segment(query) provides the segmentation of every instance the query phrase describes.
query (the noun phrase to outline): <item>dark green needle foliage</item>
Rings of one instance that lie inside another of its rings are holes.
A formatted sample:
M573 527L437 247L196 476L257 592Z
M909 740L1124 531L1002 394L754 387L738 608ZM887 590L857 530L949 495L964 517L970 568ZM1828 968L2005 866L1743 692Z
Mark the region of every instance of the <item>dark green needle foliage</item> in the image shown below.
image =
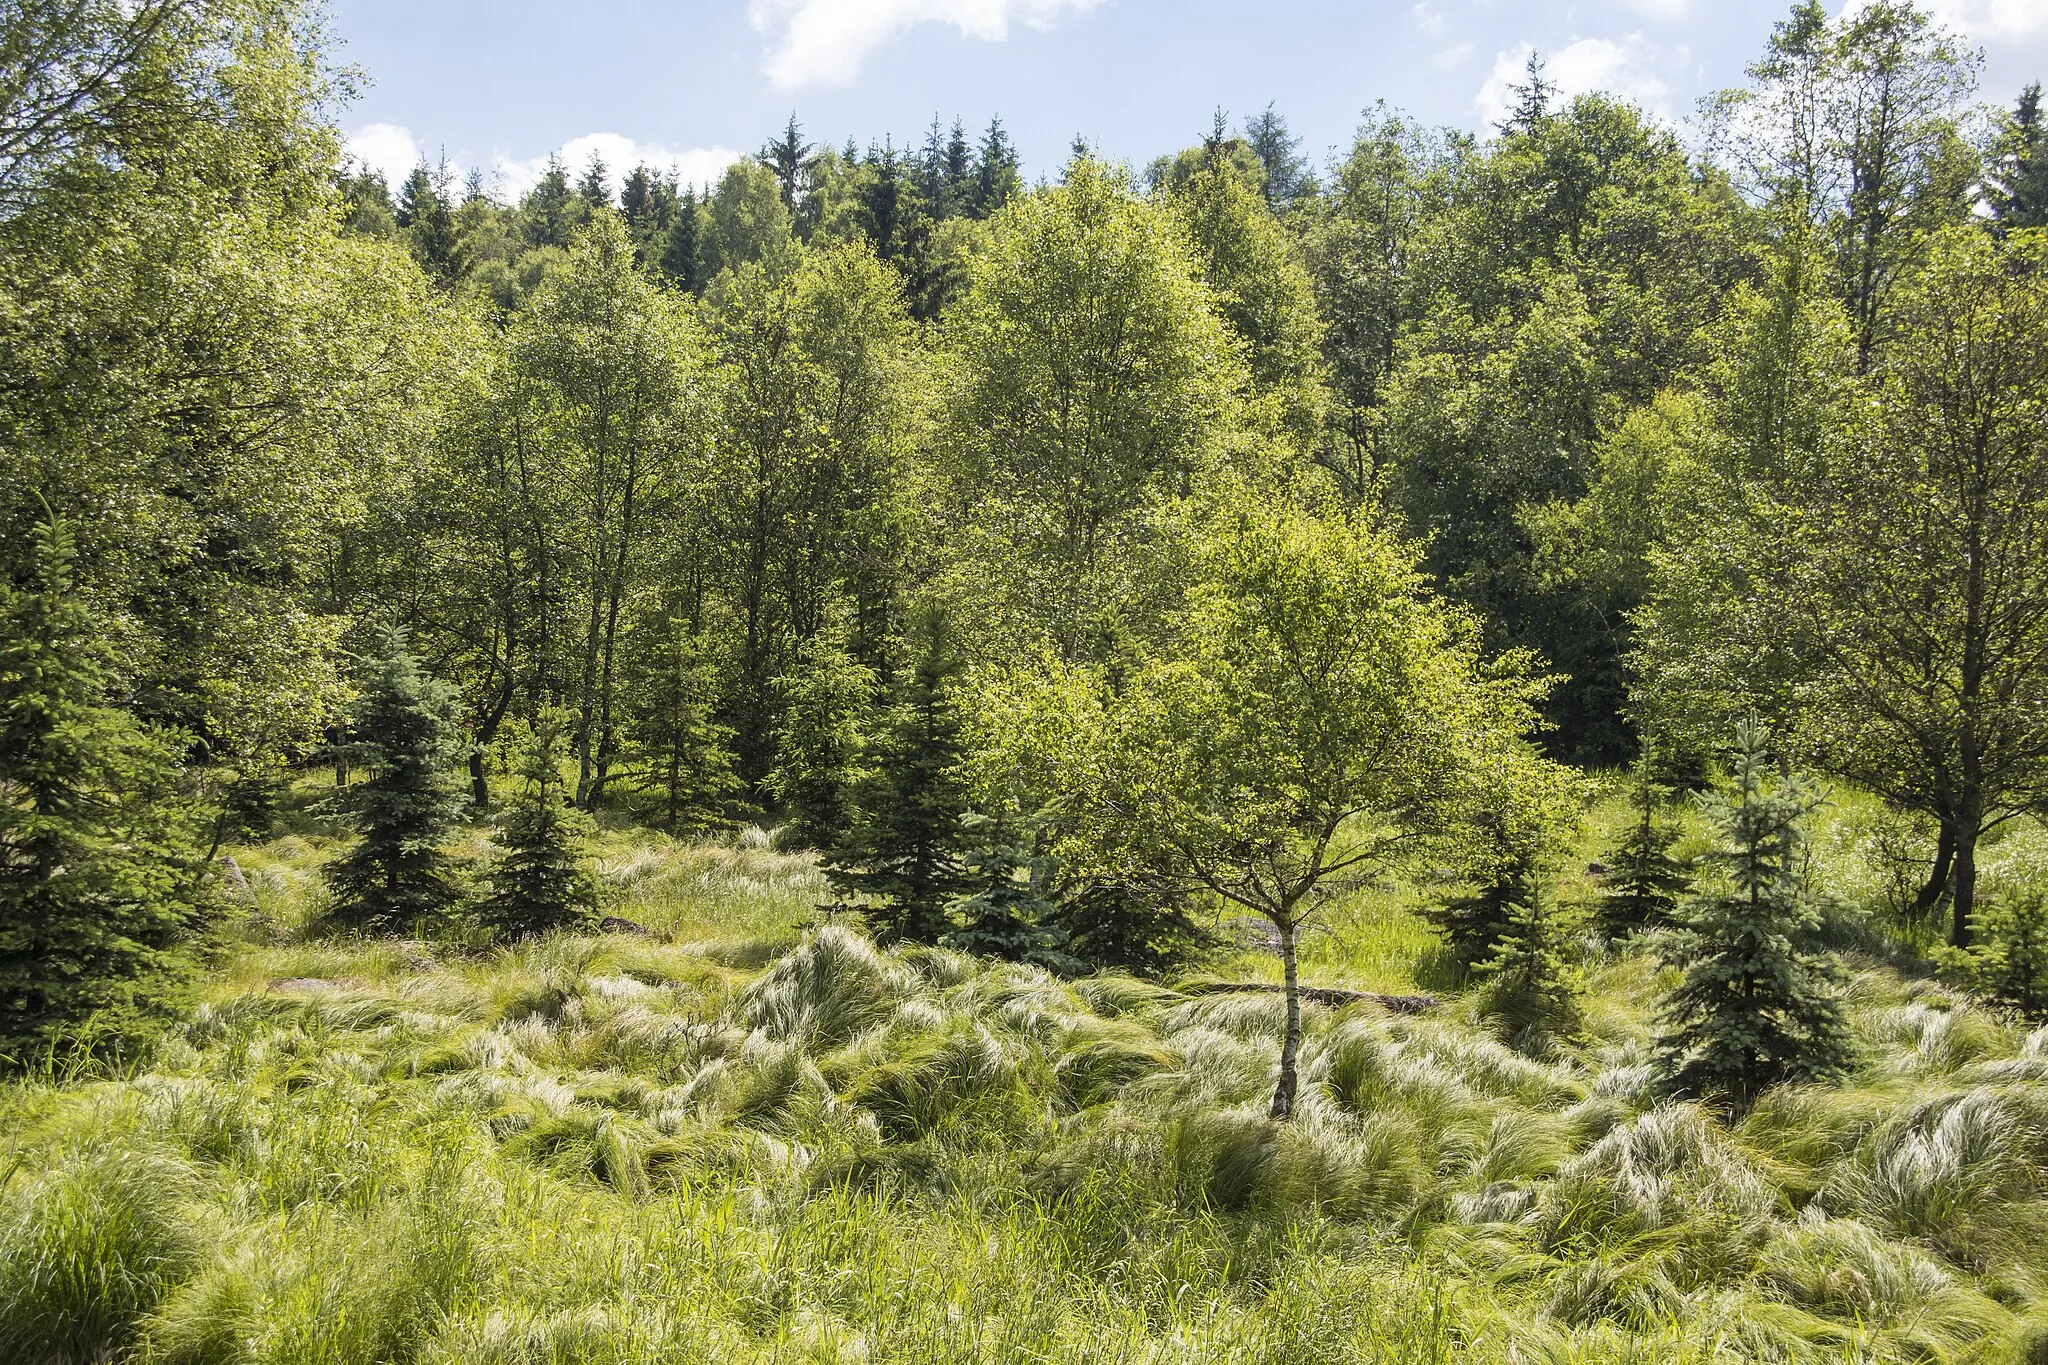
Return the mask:
M347 790L347 803L360 838L326 873L334 898L333 918L341 926L375 932L397 930L443 913L459 896L451 858L440 847L460 821L467 800L456 766L462 750L459 697L453 687L429 675L409 649L406 632L393 627L384 633L352 716L351 737L342 748L351 768L369 773L367 780Z
M1065 932L1057 923L1056 911L1047 891L1048 862L1015 835L983 817L968 816L967 825L976 846L964 858L968 875L980 883L978 889L955 905L959 925L944 937L946 945L985 956L1037 965L1062 974L1078 974L1085 965L1065 950Z
M1511 841L1500 835L1493 867L1468 891L1448 897L1425 913L1447 942L1454 960L1467 969L1476 968L1491 958L1519 913L1538 896L1539 861L1532 849L1510 846Z
M1481 984L1481 1011L1496 1022L1507 1042L1531 1054L1547 1053L1553 1043L1578 1033L1582 1022L1578 1004L1581 979L1567 955L1567 932L1558 908L1535 877L1521 883L1516 898L1503 903L1504 914L1491 955L1474 967Z
M570 926L594 912L597 902L596 884L587 864L587 842L594 828L591 817L569 802L561 765L567 759L571 713L551 708L540 713L531 724L514 727L509 739L519 781L501 822L503 854L489 872L487 893L478 907L479 918L501 938L518 938Z
M1187 965L1211 947L1213 936L1196 920L1186 896L1174 891L1156 891L1124 880L1098 879L1084 883L1061 898L1051 921L1065 934L1066 951L1094 970L1120 970L1143 976L1161 977Z
M1610 874L1598 907L1600 929L1611 938L1670 923L1687 880L1685 866L1671 854L1678 833L1666 814L1671 790L1655 781L1647 752L1635 765L1631 798L1636 817L1610 859Z
M1822 1081L1842 1072L1850 1061L1850 1039L1831 960L1810 947L1819 916L1804 887L1802 822L1824 799L1819 789L1803 776L1780 776L1770 757L1767 732L1753 720L1738 726L1729 790L1708 796L1701 805L1718 841L1706 860L1710 875L1680 907L1682 933L1672 959L1685 970L1683 980L1663 1003L1659 1054L1673 1090L1745 1105L1768 1087L1784 1081Z
M778 763L768 780L768 787L783 809L785 837L796 845L819 849L837 848L852 830L856 818L855 793L861 772L864 730L878 687L873 672L849 653L846 617L837 613L799 652L796 670L777 686L785 711L777 735Z
M37 531L38 580L27 589L0 584L0 1065L28 1063L92 1021L92 1040L116 1042L148 1013L176 1000L188 966L178 947L203 912L203 861L194 847L168 744L103 699L107 667L102 637L72 584L73 544L65 525L46 521Z
M958 690L966 662L945 609L927 605L912 615L907 638L909 665L892 702L868 772L857 791L858 820L826 868L840 894L866 896L868 919L883 940L937 943L953 925L948 908L957 897L975 890L963 857L966 790L958 769L962 753Z
M1980 909L1978 941L1965 950L1948 950L1946 970L1970 987L2030 1019L2048 1019L2048 892L2037 886L2028 886L1987 897Z

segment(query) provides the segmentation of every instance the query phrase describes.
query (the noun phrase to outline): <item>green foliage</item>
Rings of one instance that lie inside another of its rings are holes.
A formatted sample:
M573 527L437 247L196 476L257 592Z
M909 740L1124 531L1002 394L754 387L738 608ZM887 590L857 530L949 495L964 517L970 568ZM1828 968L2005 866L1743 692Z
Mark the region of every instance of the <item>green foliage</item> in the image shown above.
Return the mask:
M2022 887L1988 896L1981 905L1980 938L1966 949L1946 949L1942 961L1947 972L1968 986L2030 1018L2048 1020L2048 895L2033 887Z
M1630 793L1631 807L1635 816L1609 859L1609 870L1599 903L1598 918L1602 931L1612 937L1670 924L1687 880L1685 866L1671 855L1678 833L1664 812L1672 796L1671 789L1656 781L1654 760L1647 750L1634 764Z
M714 829L730 820L740 784L731 750L732 730L714 717L724 695L718 661L704 632L694 631L683 616L662 612L643 622L635 643L633 689L630 702L631 747L642 766L637 775L640 790L655 794L656 823L673 833Z
M1707 862L1726 882L1700 888L1682 907L1684 934L1671 953L1686 973L1663 1003L1660 1061L1673 1087L1745 1105L1774 1083L1832 1079L1850 1064L1850 1041L1840 1001L1832 988L1833 965L1809 947L1818 916L1805 888L1801 822L1824 798L1803 777L1777 777L1764 728L1749 721L1736 730L1730 791L1712 796L1702 808L1719 841Z
M1475 966L1481 1012L1495 1020L1517 1048L1539 1054L1579 1032L1582 1022L1578 998L1582 988L1575 965L1569 960L1566 924L1546 888L1532 884L1506 905L1488 957Z
M562 765L568 758L567 740L574 717L564 709L552 708L542 711L530 724L511 727L503 741L513 756L519 782L501 820L501 855L488 872L486 892L477 907L480 918L501 938L542 933L573 925L596 910L596 883L588 865L588 838L593 827L589 816L572 806L563 787Z
M1066 937L1055 905L1050 898L1050 859L1036 855L1032 847L984 817L974 817L964 835L971 848L964 857L966 875L980 885L953 906L959 924L944 937L946 946L988 957L1040 966L1053 971L1078 975L1084 964L1065 950Z
M1048 919L1064 936L1066 951L1095 970L1123 971L1161 978L1189 965L1212 947L1212 935L1195 916L1193 897L1183 889L1136 884L1107 877L1093 877L1065 891Z
M961 771L960 682L967 666L947 610L929 604L912 614L905 643L906 667L874 742L872 764L856 789L857 820L842 844L832 849L827 871L840 894L867 897L866 914L884 939L936 944L951 928L950 906L956 897L971 890L965 864L967 793Z
M2041 84L2037 81L2028 85L2001 127L1987 174L1990 203L2001 226L2008 228L2048 227L2048 134L2044 134L2041 104Z
M115 1359L134 1349L150 1317L179 1284L202 1264L208 1250L204 1227L194 1217L191 1203L198 1183L191 1167L166 1155L116 1144L61 1150L35 1175L0 1188L0 1353L20 1361L79 1361Z
M148 1015L176 1002L189 968L178 949L207 904L205 870L177 784L170 745L104 700L109 658L98 628L81 599L72 573L76 552L66 523L52 520L36 531L39 571L32 587L0 584L0 868L0 1058L24 1066L90 1021L98 1034L87 1042L110 1042Z
M426 673L401 628L385 630L350 718L349 740L337 748L352 768L368 775L344 794L359 839L325 870L335 898L335 922L364 931L392 931L441 915L459 898L450 856L440 847L453 832L466 804L454 770L462 745L460 702L454 688Z
M849 621L844 613L833 613L818 633L798 651L795 671L781 680L779 692L784 718L775 738L779 762L768 783L784 814L789 838L802 846L823 850L838 847L849 835L859 817L854 796L861 780L865 728L879 688L873 671L855 659L848 648Z

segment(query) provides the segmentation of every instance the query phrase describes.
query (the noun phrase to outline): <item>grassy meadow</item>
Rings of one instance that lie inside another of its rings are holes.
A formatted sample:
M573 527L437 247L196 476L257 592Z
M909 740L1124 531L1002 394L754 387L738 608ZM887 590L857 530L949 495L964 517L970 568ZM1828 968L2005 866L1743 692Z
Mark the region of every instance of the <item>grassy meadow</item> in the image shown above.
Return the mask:
M1651 952L1584 942L1587 1034L1540 1058L1511 1051L1476 1016L1416 912L1428 888L1390 885L1351 894L1303 945L1308 983L1441 996L1422 1014L1310 1006L1301 1110L1285 1127L1264 1119L1283 1007L1269 994L1191 994L1122 977L1068 981L935 949L887 952L817 909L827 890L814 864L751 835L696 846L617 828L602 841L608 910L652 931L566 936L499 949L462 941L333 941L310 930L335 832L304 816L288 835L232 851L246 886L204 1000L144 1058L16 1082L0 1094L0 1361L201 1365L555 1365L645 1362L2043 1361L2048 1350L2048 1036L1869 953L1851 956L1860 1069L1843 1088L1774 1091L1737 1124L1655 1096L1648 1059L1660 970ZM1877 808L1843 796L1816 831L1816 874L1864 919L1887 905ZM1276 964L1253 946L1207 965L1216 977L1272 980ZM1593 804L1585 848L1596 853L1626 812L1613 795ZM2040 842L2025 832L1993 852L2024 863ZM1584 902L1592 885L1575 874L1559 894Z

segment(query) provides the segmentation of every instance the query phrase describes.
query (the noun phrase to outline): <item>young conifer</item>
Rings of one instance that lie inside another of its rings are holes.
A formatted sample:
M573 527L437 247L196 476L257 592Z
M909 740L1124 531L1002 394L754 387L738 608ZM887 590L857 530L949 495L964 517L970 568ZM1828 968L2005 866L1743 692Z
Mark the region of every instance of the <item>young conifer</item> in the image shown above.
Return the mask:
M1731 789L1703 801L1704 812L1719 838L1708 865L1720 874L1716 884L1698 889L1681 907L1683 933L1674 957L1686 974L1663 1004L1660 1059L1674 1090L1745 1104L1773 1083L1827 1079L1847 1068L1851 1046L1845 1016L1832 986L1835 970L1830 960L1809 947L1819 917L1804 888L1802 821L1824 798L1803 776L1780 777L1770 760L1766 731L1752 720L1737 728Z
M487 893L478 908L479 917L501 938L514 938L566 927L590 915L596 908L596 883L588 868L586 849L593 826L590 816L568 802L561 766L567 755L567 737L574 718L564 709L552 708L542 711L530 725L511 726L508 739L519 782L501 822L503 854L489 873Z
M0 1065L26 1063L92 1020L99 1040L119 1038L132 1023L174 999L189 970L178 946L203 914L203 859L192 843L189 815L176 793L174 764L168 745L104 700L107 661L91 616L72 586L73 543L65 526L52 520L37 533L38 582L26 589L0 584Z
M984 956L1034 964L1062 974L1078 974L1085 965L1065 950L1066 933L1058 924L1047 886L1048 862L1013 834L983 817L969 816L966 822L974 847L965 855L966 872L981 885L955 904L959 925L944 937L946 945Z
M1610 860L1611 871L1598 908L1600 929L1613 939L1634 931L1670 924L1686 882L1685 868L1671 853L1677 833L1663 813L1672 795L1669 788L1655 782L1650 755L1646 752L1637 762L1633 775L1631 797L1636 816Z
M641 784L655 793L659 824L672 833L696 832L723 825L732 818L734 798L741 785L730 746L733 730L716 719L720 690L716 660L703 635L680 616L668 615L647 627L653 641L637 661L632 709L634 750L642 765Z
M1164 975L1184 965L1210 947L1214 936L1196 919L1187 896L1179 891L1154 889L1117 879L1089 880L1062 896L1050 922L1065 935L1065 950L1090 968L1125 971L1148 976Z
M1566 956L1566 936L1556 907L1536 878L1529 878L1517 898L1506 903L1504 918L1490 955L1474 968L1481 983L1481 1008L1486 1015L1498 1021L1509 1041L1527 1051L1544 1052L1551 1041L1578 1033L1582 1021L1578 1002L1580 982L1578 972Z
M797 669L777 686L785 711L777 736L778 763L768 780L768 788L782 806L788 839L804 847L833 850L846 840L856 821L855 792L861 778L863 730L876 697L877 683L872 671L853 657L848 647L848 624L843 614L836 614L799 652Z
M1534 850L1519 846L1500 829L1489 831L1489 841L1496 845L1491 869L1467 892L1446 898L1441 904L1429 908L1425 914L1445 938L1456 961L1468 968L1476 968L1492 957L1520 910L1536 899L1539 870Z
M960 772L961 728L956 692L966 665L945 610L931 605L913 614L908 641L911 663L897 691L869 771L857 791L858 820L827 866L827 874L842 895L861 894L869 898L867 915L882 939L935 943L952 927L949 905L974 888L963 860L963 819L968 808Z
M360 840L329 867L326 876L335 898L334 919L342 925L369 931L390 931L441 913L458 897L449 856L439 847L460 821L467 799L456 769L462 750L458 697L453 687L429 675L408 648L406 632L396 627L384 633L352 716L351 737L344 747L350 767L368 772L369 779L346 790Z

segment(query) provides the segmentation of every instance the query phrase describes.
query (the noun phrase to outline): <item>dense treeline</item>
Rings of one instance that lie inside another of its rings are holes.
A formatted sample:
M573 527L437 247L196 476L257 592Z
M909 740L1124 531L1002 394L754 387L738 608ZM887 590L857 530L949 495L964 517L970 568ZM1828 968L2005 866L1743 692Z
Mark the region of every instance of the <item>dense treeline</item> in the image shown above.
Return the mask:
M1971 109L1975 57L1908 4L1875 3L1840 21L1797 5L1693 148L1644 112L1597 94L1561 100L1534 60L1510 117L1487 138L1427 129L1381 109L1319 176L1274 109L1133 172L1087 150L1030 186L998 119L977 137L935 121L921 145L814 146L796 121L709 187L555 161L515 205L424 165L396 189L340 159L318 23L292 0L40 0L8 10L0 151L0 500L9 654L0 1004L16 1052L146 990L46 990L55 936L78 919L82 977L138 983L207 915L211 852L267 816L293 771L335 763L364 839L330 874L337 922L386 929L471 908L508 935L568 922L596 905L574 851L593 811L689 833L757 820L814 849L878 932L1072 969L1171 965L1219 907L1271 922L1293 984L1297 930L1334 894L1398 866L1431 866L1475 888L1440 909L1448 941L1530 1039L1574 1028L1561 926L1543 888L1578 800L1567 764L1639 763L1642 817L1603 921L1613 934L1688 915L1698 939L1673 955L1712 977L1714 935L1751 932L1798 988L1772 1044L1823 1071L1831 1030L1791 852L1809 767L1875 791L1915 822L1928 871L1914 910L1969 948L1981 909L1976 847L2048 795L2042 635L2048 594L2048 157L2036 88L1988 122ZM1722 867L1684 909L1662 819L1675 789L1700 785L1741 728ZM1698 982L1674 999L1672 1075L1693 1089L1746 1090L1717 1021L1734 1008ZM462 813L502 814L505 857L470 894L439 845ZM1293 1102L1294 1014L1272 1113Z

